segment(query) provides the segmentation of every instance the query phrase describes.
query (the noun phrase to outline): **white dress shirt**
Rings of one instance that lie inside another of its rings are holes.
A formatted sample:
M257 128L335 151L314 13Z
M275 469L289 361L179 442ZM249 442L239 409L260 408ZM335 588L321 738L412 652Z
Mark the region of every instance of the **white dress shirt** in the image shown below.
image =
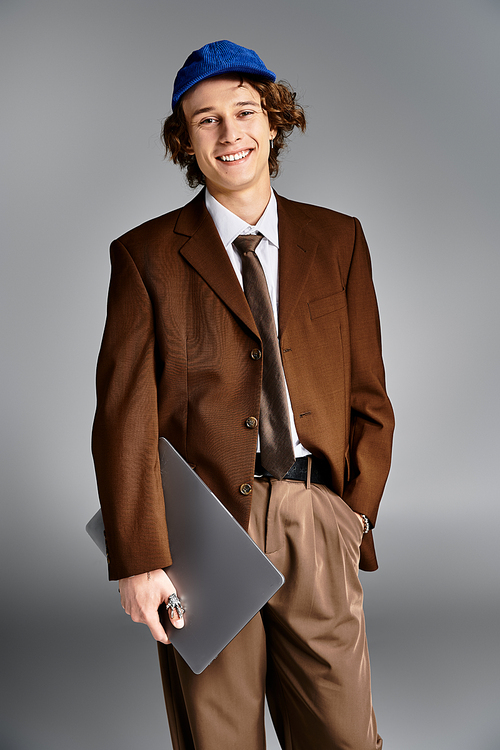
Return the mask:
M271 198L263 214L255 226L250 225L219 203L206 188L205 193L206 206L213 220L230 259L240 284L243 289L242 266L242 258L232 242L240 235L261 233L263 237L255 251L263 268L267 283L272 305L276 327L278 328L279 285L278 260L279 244L277 202L274 192L271 192ZM308 452L300 442L296 430L288 389L285 377L285 388L290 420L291 433L296 457L308 455ZM260 436L258 437L257 453L260 449Z

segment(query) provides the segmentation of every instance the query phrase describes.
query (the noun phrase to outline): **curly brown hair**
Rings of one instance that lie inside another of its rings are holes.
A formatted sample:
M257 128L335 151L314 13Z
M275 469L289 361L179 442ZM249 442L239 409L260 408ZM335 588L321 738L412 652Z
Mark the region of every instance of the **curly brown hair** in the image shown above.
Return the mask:
M286 81L272 82L249 76L243 76L241 82L248 81L258 92L260 96L262 109L267 113L270 128L276 130L273 146L270 151L269 162L270 177L276 177L279 171L278 155L286 146L285 140L290 136L296 126L305 131L306 123L304 109L296 101L296 94ZM165 119L162 129L161 137L166 150L166 158L170 158L175 164L179 164L181 168L186 170L186 178L190 187L194 188L205 183L205 177L198 165L195 156L186 153L186 148L190 147L189 135L181 98L177 104L172 114Z

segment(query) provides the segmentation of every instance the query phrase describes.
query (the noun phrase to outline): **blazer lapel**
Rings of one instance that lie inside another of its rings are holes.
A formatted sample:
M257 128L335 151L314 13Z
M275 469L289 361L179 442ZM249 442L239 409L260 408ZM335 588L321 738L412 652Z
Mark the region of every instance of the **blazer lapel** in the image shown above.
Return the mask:
M200 275L218 296L247 327L259 338L259 335L244 293L237 278L230 260L211 217L206 208L204 198L203 189L194 199L182 209L174 231L189 238L180 249L180 253Z
M291 207L288 201L277 195L278 205L279 257L279 335L282 335L292 315L298 300L305 286L316 252L318 241L315 236L307 231L310 218L295 204Z

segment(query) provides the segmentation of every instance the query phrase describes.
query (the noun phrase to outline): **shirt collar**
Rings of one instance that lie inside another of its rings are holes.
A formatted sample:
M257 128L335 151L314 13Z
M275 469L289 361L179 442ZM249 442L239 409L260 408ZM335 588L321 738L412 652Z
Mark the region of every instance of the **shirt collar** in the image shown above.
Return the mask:
M223 243L226 248L240 235L259 232L272 244L279 248L277 203L274 191L271 191L271 197L267 206L263 214L255 226L250 225L226 208L213 197L207 189L205 191L205 198L206 206L214 222Z

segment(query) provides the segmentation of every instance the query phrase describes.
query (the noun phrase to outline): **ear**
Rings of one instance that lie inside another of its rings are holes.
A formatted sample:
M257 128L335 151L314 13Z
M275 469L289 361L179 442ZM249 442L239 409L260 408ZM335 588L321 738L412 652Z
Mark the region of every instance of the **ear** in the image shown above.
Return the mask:
M189 155L194 155L194 150L191 145L189 141L184 148L184 152Z

